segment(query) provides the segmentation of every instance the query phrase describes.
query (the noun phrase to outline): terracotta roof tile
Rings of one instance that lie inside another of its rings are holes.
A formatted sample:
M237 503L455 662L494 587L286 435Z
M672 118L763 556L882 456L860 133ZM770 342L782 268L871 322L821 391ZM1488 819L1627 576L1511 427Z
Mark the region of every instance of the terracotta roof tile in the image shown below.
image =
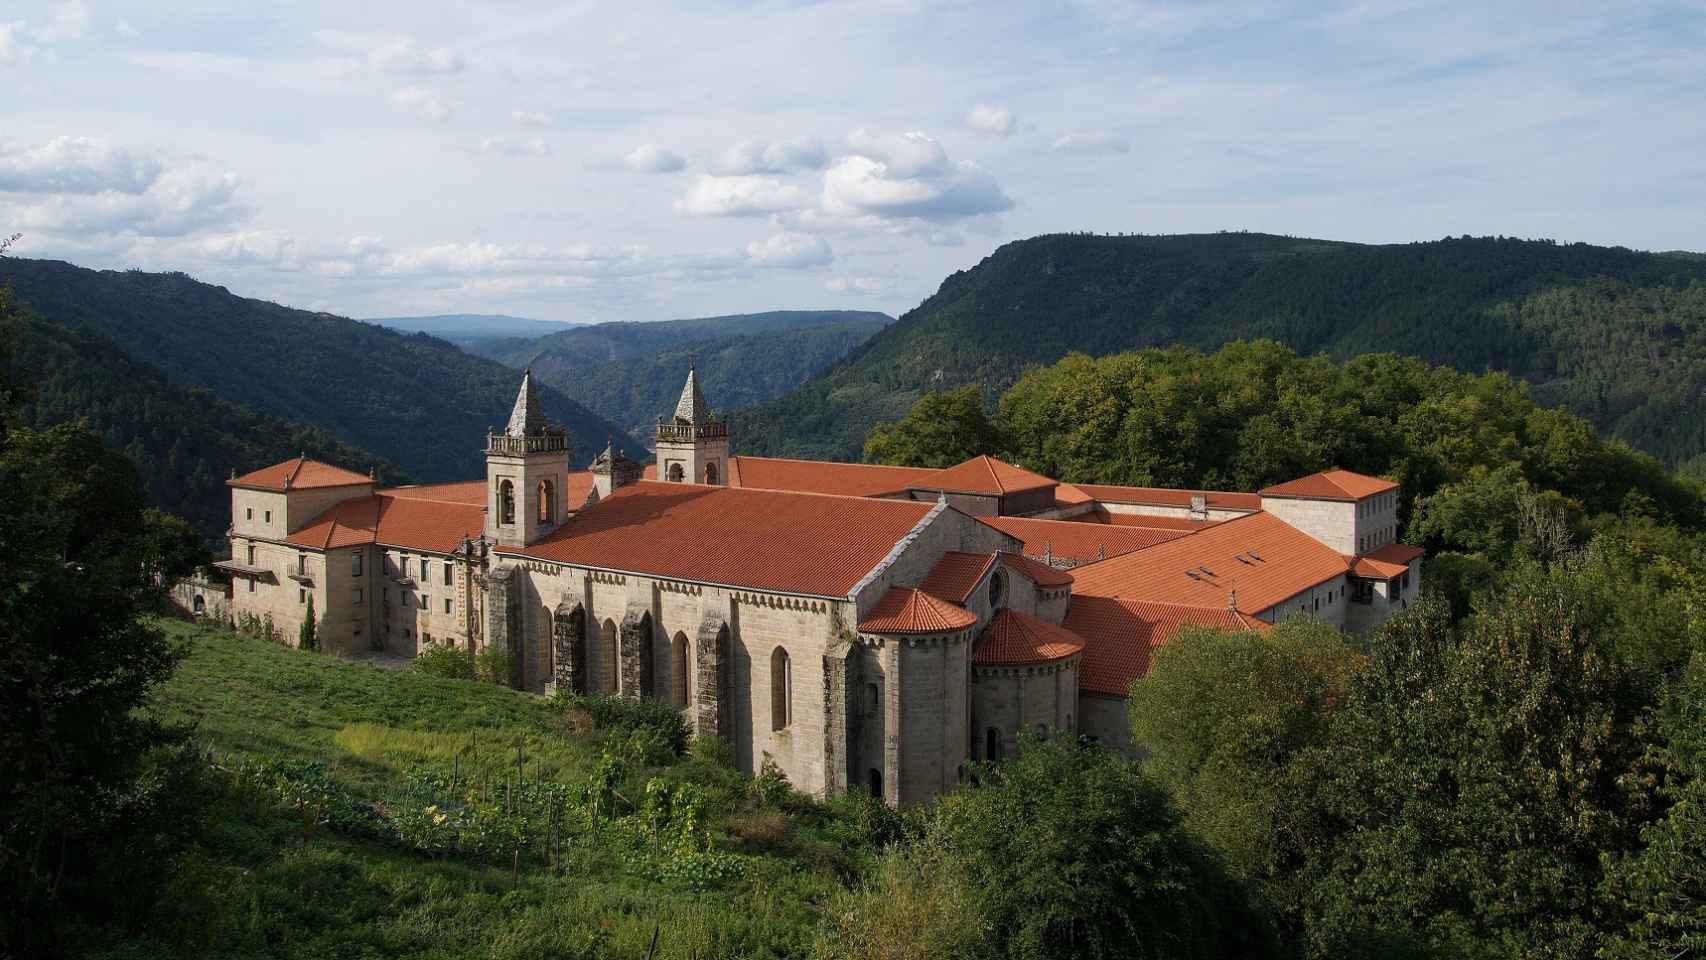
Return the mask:
M954 466L917 479L910 484L913 489L954 492L995 496L1009 493L1057 486L1057 481L987 455L979 455Z
M1094 498L1078 486L1072 484L1058 483L1055 490L1055 502L1057 507L1071 507L1093 502Z
M1131 682L1149 673L1153 651L1175 638L1181 627L1190 624L1230 631L1268 629L1266 624L1226 609L1101 597L1075 596L1063 625L1084 639L1086 646L1080 665L1080 687L1082 691L1123 697L1127 696Z
M1399 576L1406 572L1411 561L1425 554L1423 548L1392 542L1354 559L1351 571L1357 576L1373 579L1388 579Z
M1392 481L1339 469L1331 469L1265 488L1259 494L1265 496L1339 500L1359 500L1375 494L1397 489L1399 485Z
M730 457L730 485L737 487L818 493L862 497L905 492L916 479L937 472L929 469L880 465L741 456Z
M1209 508L1235 510L1260 510L1260 495L1250 493L1094 484L1077 484L1078 488L1098 501L1188 508L1193 495L1203 495Z
M999 554L1002 564L1024 575L1040 586L1051 587L1065 586L1074 583L1074 577L1066 571L1054 568L1020 554L1003 552Z
M1085 640L1070 630L1004 607L996 614L982 632L972 656L972 663L982 665L1020 665L1050 662L1082 653L1086 647Z
M526 548L500 548L503 553L664 578L829 597L845 597L936 505L928 503L644 481L619 489L592 508L576 514L544 540Z
M961 604L967 600L996 561L997 554L991 553L971 553L948 550L918 585L919 589L938 597Z
M1023 541L1023 553L1032 557L1041 557L1047 552L1052 556L1080 563L1089 563L1097 560L1099 550L1102 557L1114 557L1187 536L1187 531L1119 526L1069 520L1049 520L1019 517L979 517L981 522Z
M484 504L487 491L487 482L483 480L388 488L376 492L394 498L468 504Z
M318 488L373 483L372 477L303 457L298 457L227 480L229 486L278 491L290 489Z
M964 629L976 623L977 617L968 611L945 600L918 589L906 587L890 587L874 608L859 621L860 632L887 634L915 634L946 633Z
M1223 522L1193 534L1132 553L1073 569L1076 595L1106 596L1218 608L1226 607L1235 589L1238 609L1258 614L1298 593L1348 571L1348 563L1342 555L1272 515L1260 512Z
M1090 511L1067 519L1079 522L1186 532L1198 531L1221 521L1211 520L1199 520L1181 516L1166 516L1142 514L1114 513L1098 506Z
M444 500L404 497L384 493L344 501L331 507L309 524L288 537L286 543L323 550L371 543L441 553L453 552L465 537L477 538L483 533L484 518L482 504Z

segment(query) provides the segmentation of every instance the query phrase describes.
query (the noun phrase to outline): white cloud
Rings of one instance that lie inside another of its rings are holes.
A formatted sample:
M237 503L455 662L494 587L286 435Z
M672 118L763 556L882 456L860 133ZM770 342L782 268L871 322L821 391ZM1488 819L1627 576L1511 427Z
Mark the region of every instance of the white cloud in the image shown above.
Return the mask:
M87 34L89 22L88 11L82 0L68 0L57 5L47 21L12 20L0 22L0 66L32 63L39 56L50 62L55 58L50 45L81 39Z
M862 130L850 135L847 142L855 152L840 159L823 174L822 212L832 217L896 220L951 221L1010 210L1012 204L992 175L968 161L951 162L940 144L920 132L896 136L875 135Z
M425 49L417 47L412 39L402 38L385 44L373 50L369 55L369 62L377 70L395 75L410 76L433 76L460 73L466 65L462 56L454 51L444 47Z
M41 146L27 149L0 149L0 220L28 233L72 239L106 236L177 237L207 229L221 229L247 217L250 210L236 199L238 177L200 160L175 161L137 154L95 138L58 137Z
M522 126L539 128L552 127L553 121L549 114L539 111L532 111L517 109L512 112L513 120Z
M452 110L450 105L428 90L416 87L404 87L394 93L392 99L394 103L425 119L437 122L443 122L451 116Z
M824 143L815 137L801 140L742 141L729 148L717 162L717 172L726 175L778 174L798 169L821 169L826 162L827 152Z
M89 15L86 7L82 0L68 0L57 5L50 21L31 28L31 35L38 43L55 43L79 39L86 35L89 25Z
M686 164L685 158L656 144L646 144L636 148L625 156L624 163L630 170L648 173L664 173L680 171Z
M1001 136L1011 135L1017 127L1011 111L1003 107L980 103L973 107L965 117L965 124L975 130Z
M1090 154L1128 153L1130 149L1128 141L1118 135L1104 131L1089 131L1066 134L1053 141L1053 149L1057 151Z
M826 282L825 289L831 292L868 296L883 294L891 290L895 284L890 278L866 276L853 276L851 277L835 277Z
M479 153L514 157L548 157L552 152L549 144L541 138L535 137L529 139L485 138L477 148Z
M728 177L701 175L695 181L686 196L674 204L678 212L700 216L758 216L796 209L803 205L803 195L797 187L772 178L753 176L736 176Z
M13 65L26 62L33 57L34 49L24 43L21 37L25 24L21 21L0 22L0 65Z
M97 138L60 136L36 148L9 150L0 145L0 191L31 193L56 193L89 194L110 191L131 194L143 193L160 175L163 166L157 158L138 155Z
M756 265L797 269L827 265L833 262L834 256L830 244L820 236L780 231L765 240L749 243L746 248L748 256Z

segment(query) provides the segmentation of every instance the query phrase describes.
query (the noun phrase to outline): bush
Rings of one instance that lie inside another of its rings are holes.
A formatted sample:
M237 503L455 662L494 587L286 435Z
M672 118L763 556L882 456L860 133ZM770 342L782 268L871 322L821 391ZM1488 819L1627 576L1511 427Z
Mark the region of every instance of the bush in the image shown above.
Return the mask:
M472 680L475 675L475 658L467 651L448 644L431 643L426 646L414 660L414 669L427 674L448 678Z
M649 758L643 765L660 765L680 755L687 747L688 729L679 709L669 704L654 700L629 700L613 696L589 697L577 694L559 692L553 699L553 705L560 711L583 710L591 719L595 729L628 734L622 740L625 754L637 751ZM632 735L640 731L646 731L637 738Z
M512 659L508 650L494 645L488 645L481 647L474 658L474 672L477 679L499 685L510 685L511 679Z

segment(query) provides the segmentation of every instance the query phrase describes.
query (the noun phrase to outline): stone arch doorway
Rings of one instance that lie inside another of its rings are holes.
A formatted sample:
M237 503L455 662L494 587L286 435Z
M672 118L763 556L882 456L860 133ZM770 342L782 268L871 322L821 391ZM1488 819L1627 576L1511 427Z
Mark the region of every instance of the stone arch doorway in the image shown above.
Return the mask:
M565 602L558 607L553 618L554 680L557 689L584 695L588 693L588 675L586 633L587 616L584 607L576 603L571 610Z
M716 463L706 463L704 471L704 483L711 485L716 485L719 481Z
M672 640L671 649L670 691L671 701L677 708L686 708L689 704L691 659L688 640L684 632L677 631Z
M599 695L613 695L617 693L618 630L614 620L606 619L600 627L597 651L597 681L596 688L593 692Z

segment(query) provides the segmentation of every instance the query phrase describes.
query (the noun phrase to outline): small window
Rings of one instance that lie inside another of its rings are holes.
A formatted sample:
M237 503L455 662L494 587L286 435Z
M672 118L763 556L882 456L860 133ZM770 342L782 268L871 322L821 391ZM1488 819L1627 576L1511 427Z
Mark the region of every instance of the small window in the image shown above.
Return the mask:
M246 513L245 519L252 520L253 516L253 512L252 508L246 508L245 515Z
M363 602L363 591L359 588L352 591L352 605L361 605Z
M249 593L255 593L255 579L251 577L252 578L247 578L247 589Z
M251 566L255 565L256 561L256 547L250 544L247 548L247 563Z
M1001 760L1003 751L1002 735L999 729L995 727L989 727L986 732L985 759L992 762Z
M1320 608L1320 604L1321 602L1319 597L1315 598L1314 597L1313 606L1314 611L1318 612Z
M430 610L430 600L428 596L423 594L419 598L419 608L423 610Z
M772 730L777 731L785 729L791 721L791 682L789 656L785 649L779 646L772 653L770 674L771 694Z
M362 565L363 561L361 552L359 549L351 554L351 575L359 577L363 574Z
M306 593L305 589L299 588L299 604L306 603Z
M668 468L667 475L669 482L683 482L685 474L681 463L671 463Z
M998 568L991 577L988 590L989 602L992 610L999 609L1005 593L1005 573Z
M443 578L443 584L446 586L452 586L454 573L452 564L446 560L443 566L444 573Z
M883 780L881 770L872 767L868 772L868 784L872 796L880 799L883 795Z
M443 600L444 613L448 615L453 612L453 601L449 597Z
M270 524L271 520L271 511L266 511L264 516L265 522Z
M297 560L297 571L299 575L306 575L306 554L299 552Z
M878 685L874 683L865 684L865 714L872 717L877 716L881 707L881 694Z
M409 593L405 590L399 590L399 606L405 608L409 607Z
M430 562L427 558L422 558L421 563L421 579L423 583L430 583Z

